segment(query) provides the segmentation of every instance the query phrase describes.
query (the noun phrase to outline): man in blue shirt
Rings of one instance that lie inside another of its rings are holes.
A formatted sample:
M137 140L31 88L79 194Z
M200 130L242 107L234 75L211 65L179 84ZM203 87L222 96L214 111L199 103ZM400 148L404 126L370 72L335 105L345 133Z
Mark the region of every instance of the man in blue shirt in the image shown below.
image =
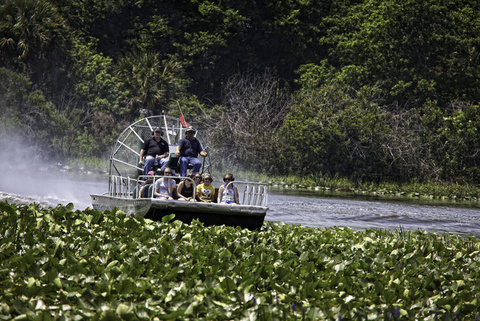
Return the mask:
M186 129L186 136L180 139L177 146L175 154L179 158L180 168L180 174L183 178L187 175L187 168L189 164L193 165L192 172L199 172L201 167L201 162L197 157L199 153L202 157L207 157L207 152L203 150L201 144L195 137L196 130L191 126Z

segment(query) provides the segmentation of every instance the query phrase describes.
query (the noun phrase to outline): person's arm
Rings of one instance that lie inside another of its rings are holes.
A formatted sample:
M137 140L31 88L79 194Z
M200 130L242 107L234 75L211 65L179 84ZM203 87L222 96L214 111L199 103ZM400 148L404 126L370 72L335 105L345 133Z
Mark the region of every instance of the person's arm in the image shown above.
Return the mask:
M139 159L140 157L139 165L143 165L143 158L146 151L143 149L141 149Z
M176 148L175 156L178 157L180 157L181 153L181 147L178 145Z
M195 196L194 196L196 201L200 202L202 201L199 194L200 194L199 190L198 189L198 185L196 189L194 192Z
M169 154L169 148L167 142L166 145L167 143L166 147L167 146L164 153L162 154L157 155L158 160L165 158L168 158Z
M234 186L234 196L235 200L234 200L236 204L240 204L239 201L239 199L238 190L236 186Z
M196 186L195 195L195 196L198 201L202 201L200 197L200 187L199 189L200 184Z
M202 156L205 157L207 156L207 152L204 150L203 149L201 144L197 139L197 147L200 152L198 153Z
M175 155L176 157L180 157L181 153L181 149L183 145L183 138L181 138L178 142L177 146L176 147Z
M221 203L222 198L223 194L224 187L222 186L224 185L220 186L220 187L218 192L217 203Z
M157 161L158 161L164 158L168 157L169 153L167 151L166 153L157 155L156 156Z
M210 196L210 201L213 202L214 202L215 198L215 187L212 186L214 185L211 185L213 190L212 191L211 195Z
M168 189L169 195L173 196L173 192L175 188L175 181L174 183L173 179L169 179L168 184Z
M182 193L183 187L185 183L183 182L185 181L181 181L177 187L177 194L180 199L187 200L187 199Z

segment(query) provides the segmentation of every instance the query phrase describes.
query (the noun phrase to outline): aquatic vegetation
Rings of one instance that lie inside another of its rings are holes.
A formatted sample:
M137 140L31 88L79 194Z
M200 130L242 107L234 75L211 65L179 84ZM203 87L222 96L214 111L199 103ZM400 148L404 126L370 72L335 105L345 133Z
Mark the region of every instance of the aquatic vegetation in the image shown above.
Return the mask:
M0 202L0 320L48 320L52 319L79 320L238 320L451 320L473 320L479 317L480 257L480 243L476 238L399 230L391 231L371 229L360 232L345 228L319 229L266 221L261 231L254 232L230 227L204 227L196 220L189 226L168 217L164 222L154 222L140 218L129 218L122 211L103 212L97 210L73 211L73 204L44 209L35 204L21 206Z

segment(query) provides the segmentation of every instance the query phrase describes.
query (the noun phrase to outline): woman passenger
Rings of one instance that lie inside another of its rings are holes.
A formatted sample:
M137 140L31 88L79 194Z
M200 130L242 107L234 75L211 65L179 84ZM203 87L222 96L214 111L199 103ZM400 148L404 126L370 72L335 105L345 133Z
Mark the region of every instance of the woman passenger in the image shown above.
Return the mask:
M211 174L205 173L202 178L203 182L197 186L197 196L201 202L205 202L209 203L214 202L215 196L215 188L211 184L213 180Z
M192 181L188 179L185 179L181 181L177 187L177 190L178 200L193 201L195 193L194 189L194 185ZM189 175L190 178L195 181L195 185L199 185L201 180L201 177L199 173L193 173Z
M233 184L234 179L233 174L229 173L225 175L224 179L223 179L225 183L219 187L217 202L219 203L230 204L239 204L239 200L237 187Z
M164 179L158 179L155 184L155 188L154 195L157 198L161 198L169 200L173 200L173 192L176 187L176 183L174 179L167 177L162 178ZM168 175L172 176L172 172L171 168L167 167L166 167L163 174L166 176Z

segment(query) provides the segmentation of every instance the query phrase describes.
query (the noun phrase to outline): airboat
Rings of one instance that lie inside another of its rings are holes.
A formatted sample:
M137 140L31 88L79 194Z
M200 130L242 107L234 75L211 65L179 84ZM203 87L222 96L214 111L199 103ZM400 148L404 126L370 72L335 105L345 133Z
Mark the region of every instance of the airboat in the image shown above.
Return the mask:
M166 216L174 214L174 219L189 224L194 220L198 220L206 226L217 225L236 226L253 230L261 229L268 209L267 204L268 197L267 184L255 182L235 181L239 194L239 204L211 203L206 203L198 201L189 201L171 200L155 198L153 188L156 180L166 177L155 175L152 184L143 189L149 191L140 196L138 192L148 179L143 174L143 168L139 167L140 150L145 139L150 138L155 128L161 127L165 135L161 137L169 143L169 167L179 173L179 161L175 156L175 152L178 142L185 134L189 124L184 121L183 114L180 118L162 114L141 119L129 125L118 137L112 149L109 162L108 191L102 194L91 194L93 208L101 211L118 209L133 217L140 216L157 221L161 220ZM202 164L200 172L212 174L212 160L209 147L202 135L196 130L196 137L202 144L204 150L208 153L206 157L198 156ZM178 176L173 178L178 181L191 178ZM194 191L197 189L193 180ZM215 190L218 194L218 185ZM212 185L215 186L215 179Z

